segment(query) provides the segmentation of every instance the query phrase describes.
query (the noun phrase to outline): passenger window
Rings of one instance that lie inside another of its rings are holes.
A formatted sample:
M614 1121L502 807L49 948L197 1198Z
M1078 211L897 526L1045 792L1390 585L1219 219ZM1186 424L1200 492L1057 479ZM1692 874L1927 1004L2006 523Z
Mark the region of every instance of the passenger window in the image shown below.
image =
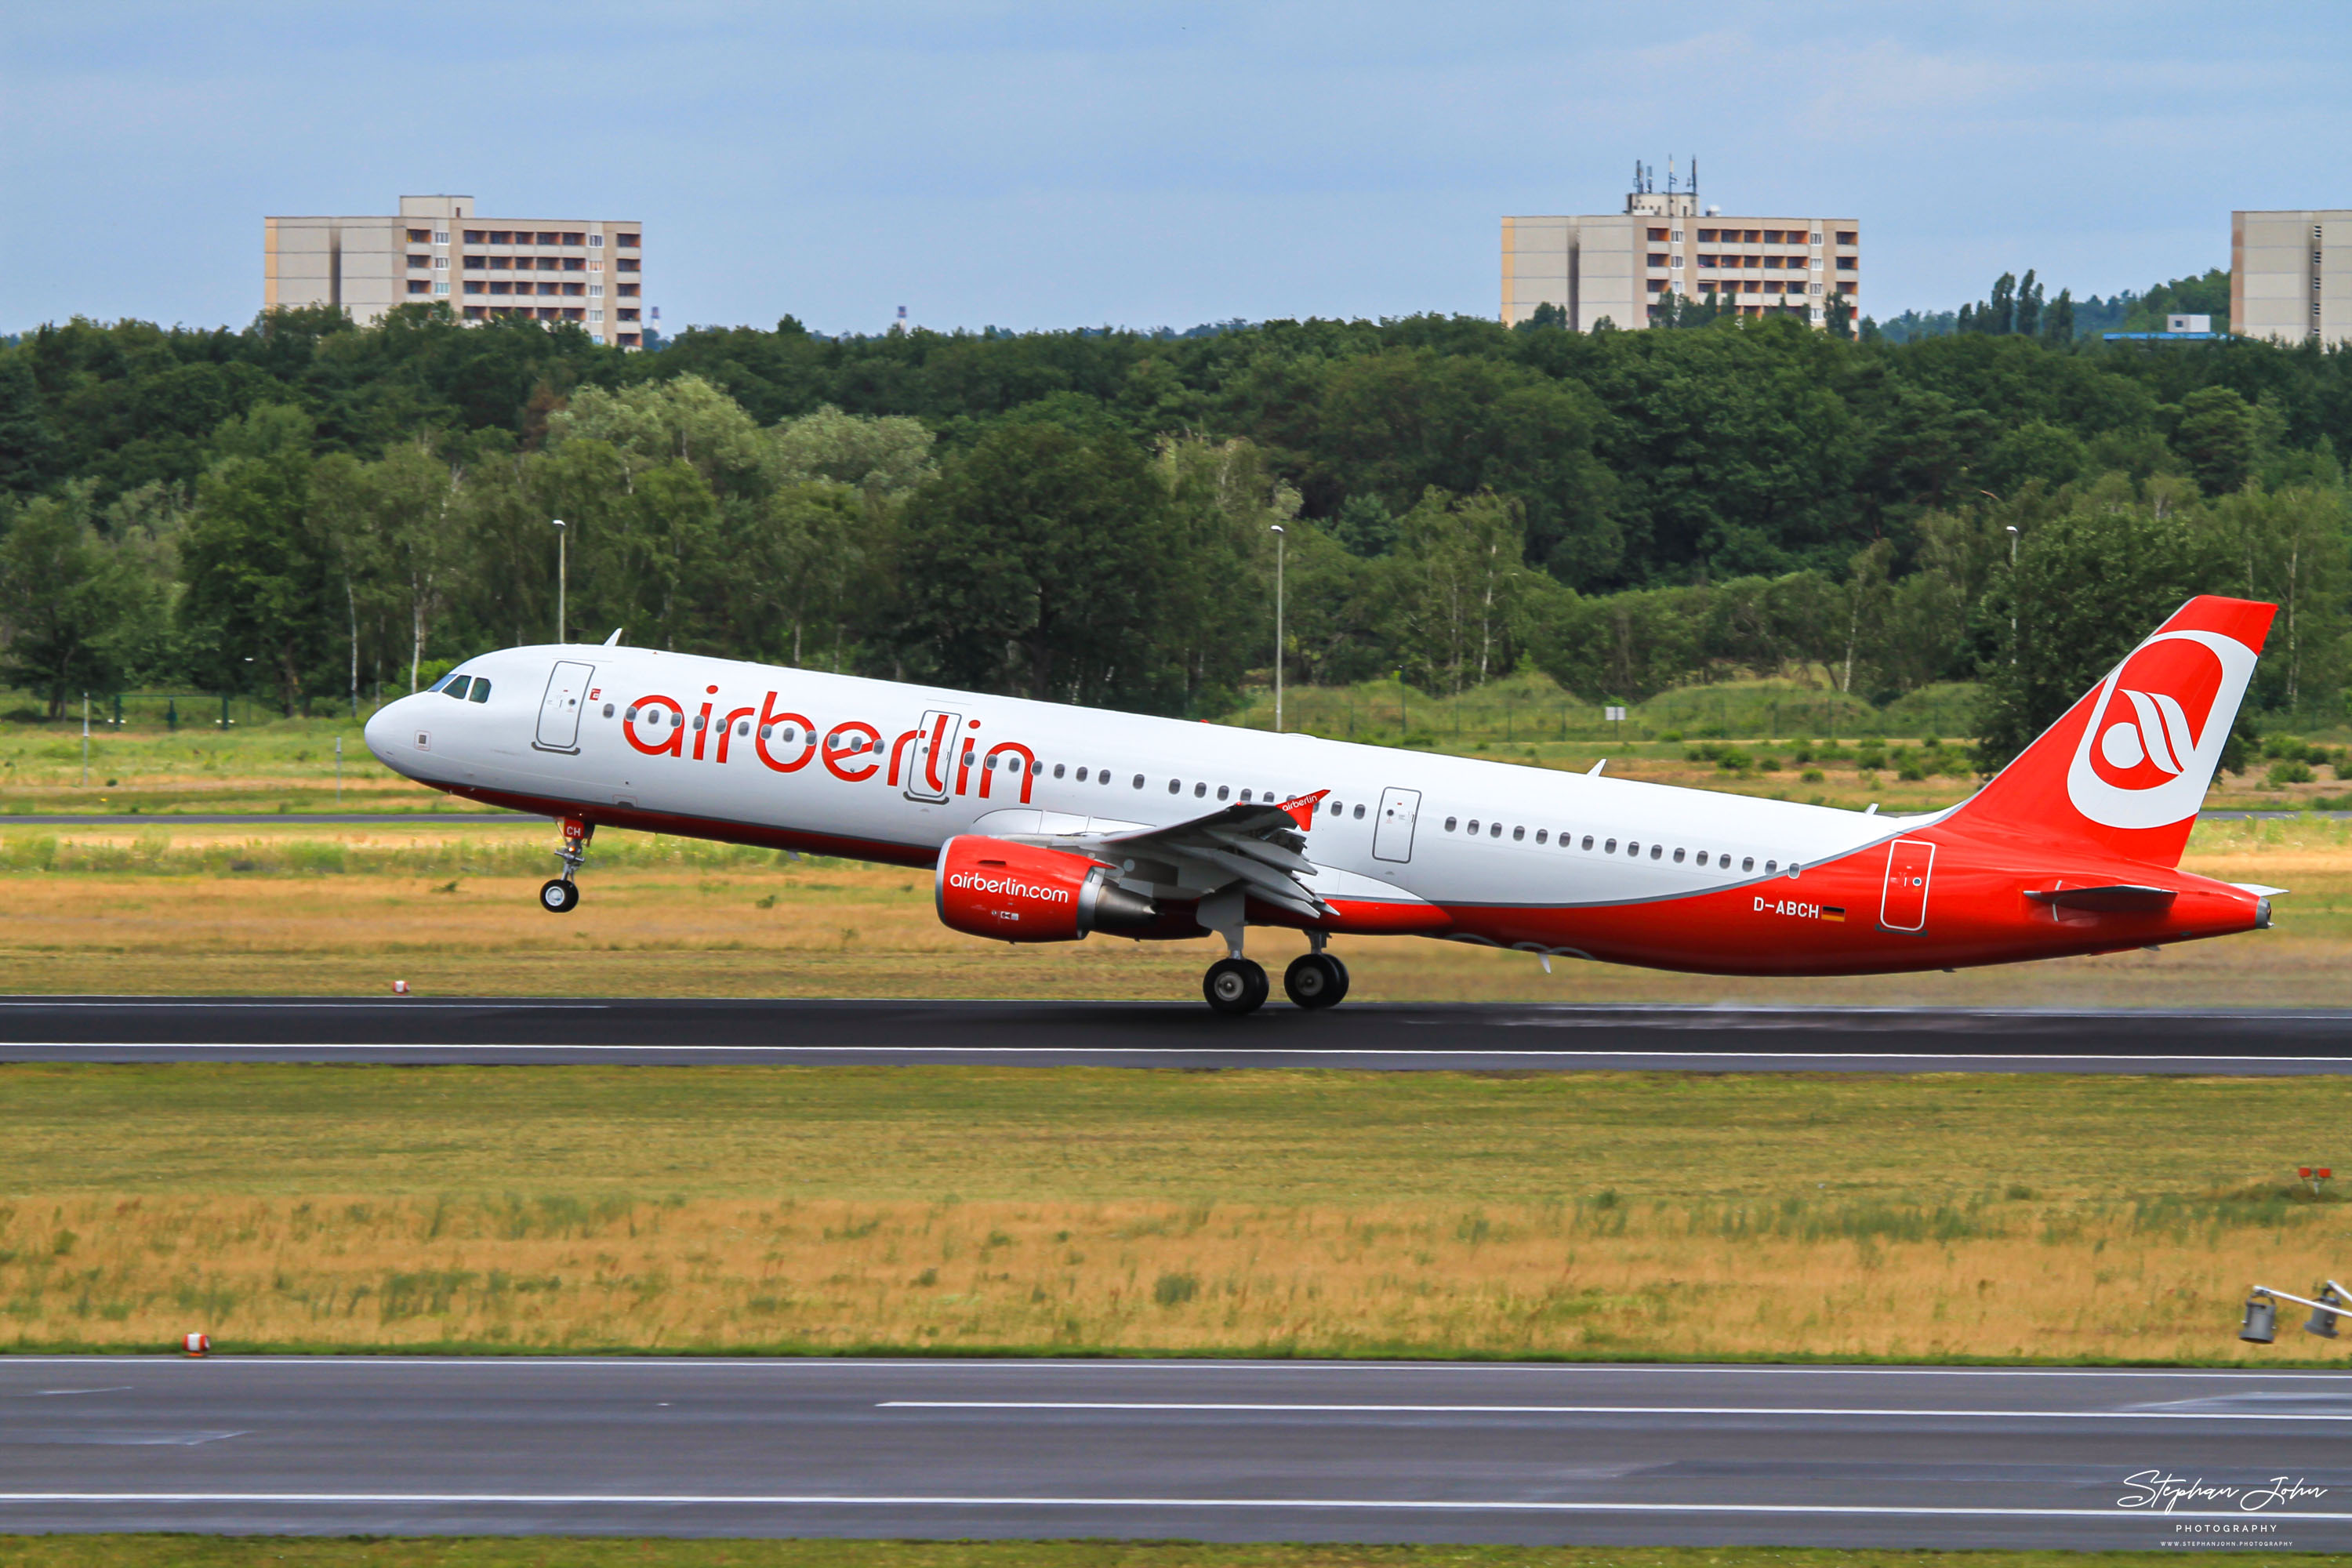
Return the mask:
M1606 840L1604 847L1604 853L1614 854L1618 847L1618 841L1612 837ZM1587 839L1588 848L1591 841Z
M1221 802L1227 800L1230 793L1228 786L1219 785L1216 794L1216 798Z
M1054 770L1054 778L1058 779L1064 777L1065 764L1055 763ZM1080 782L1084 782L1085 774L1082 769L1078 776Z
M1685 859L1685 852L1684 848L1678 847L1674 853L1673 858L1675 863L1682 863Z
M1480 824L1479 819L1470 819L1467 827L1468 834L1475 837L1480 832Z
M1239 798L1241 803L1247 804L1252 801L1252 791L1246 787L1240 792Z
M1650 847L1650 858L1654 860L1661 859L1663 852L1663 846L1654 843Z
M773 726L769 724L761 724L759 731L760 739L765 741L772 738Z
M1498 838L1502 831L1502 825L1497 821L1489 825L1489 837Z
M1360 820L1364 818L1366 808L1362 804L1357 804L1352 809L1352 816L1354 819Z
M1581 839L1581 849L1589 851L1593 848L1594 840L1592 836L1587 835ZM1613 850L1614 846L1612 841L1609 847Z
M1097 780L1098 784L1107 786L1111 781L1111 776L1107 770L1097 769ZM1136 781L1139 788L1142 781L1139 774ZM1080 774L1082 780L1084 776L1083 770Z
M1139 790L1145 786L1145 775L1139 773L1133 776L1133 787Z
M998 766L998 756L992 752L985 759L984 769L993 772Z
M1630 858L1639 857L1641 847L1637 841L1628 841L1626 851Z
M1768 874L1775 874L1778 869L1778 863L1774 860L1768 859L1765 868Z
M745 737L749 735L751 729L751 723L747 719L739 722L736 732L739 737Z
M1181 793L1181 781L1174 779L1170 779L1167 791L1172 795Z
M1539 846L1547 843L1548 830L1538 828L1536 835L1536 841Z
M457 676L451 679L443 689L446 694L457 700L462 700L466 697L470 677Z
M625 711L624 715L625 720L631 722L635 721L638 716L638 709L635 706L631 706Z
M1342 803L1335 800L1330 803L1328 813L1336 817L1341 816L1344 810Z
M1456 831L1458 825L1458 817L1449 816L1444 821L1444 829L1449 833Z
M488 679L478 678L474 679L469 700L478 703L486 702L490 695L491 684Z
M1526 830L1523 826L1515 826L1512 831L1512 837L1515 842L1524 841L1526 835Z
M1743 859L1741 868L1744 872L1753 872L1755 863L1753 858L1749 857Z
M1704 868L1708 864L1709 857L1708 852L1703 850L1698 852L1696 857L1696 864L1699 867Z
M614 704L607 702L603 705L602 716L608 720L614 717L615 710Z
M1196 798L1204 797L1207 792L1207 786L1205 782L1196 782L1193 792Z

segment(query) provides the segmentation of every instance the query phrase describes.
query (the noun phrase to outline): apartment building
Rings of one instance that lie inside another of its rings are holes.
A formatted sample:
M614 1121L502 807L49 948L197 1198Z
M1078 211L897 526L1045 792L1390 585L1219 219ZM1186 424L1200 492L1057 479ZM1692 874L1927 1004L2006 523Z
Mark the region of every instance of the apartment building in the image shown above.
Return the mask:
M2352 209L2240 211L2232 212L2230 327L2234 333L2290 342L2314 338L2326 345L2341 345L2352 337Z
M327 304L342 307L361 324L373 324L396 305L446 303L466 321L513 317L578 325L597 341L629 349L643 347L647 310L644 298L642 224L633 221L483 217L470 195L402 196L394 216L275 216L265 218L264 309Z
M1556 306L1577 331L1589 331L1604 318L1619 328L1646 328L1676 295L1754 315L1774 309L1803 309L1816 327L1826 323L1829 301L1839 297L1859 307L1859 224L1853 217L1730 216L1701 205L1696 191L1635 189L1622 214L1570 216L1505 216L1501 221L1502 321L1508 327L1530 318L1541 304Z

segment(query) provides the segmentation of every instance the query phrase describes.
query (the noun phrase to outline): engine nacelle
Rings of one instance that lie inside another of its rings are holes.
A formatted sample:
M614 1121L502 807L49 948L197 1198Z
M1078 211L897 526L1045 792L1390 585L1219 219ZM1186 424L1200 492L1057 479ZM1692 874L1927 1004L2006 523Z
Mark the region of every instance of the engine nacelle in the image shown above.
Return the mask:
M1109 868L1085 856L981 836L959 836L943 846L938 862L935 888L939 916L947 927L972 935L1010 942L1051 942L1080 940L1095 930L1129 930L1150 924L1159 912L1150 900L1116 886Z

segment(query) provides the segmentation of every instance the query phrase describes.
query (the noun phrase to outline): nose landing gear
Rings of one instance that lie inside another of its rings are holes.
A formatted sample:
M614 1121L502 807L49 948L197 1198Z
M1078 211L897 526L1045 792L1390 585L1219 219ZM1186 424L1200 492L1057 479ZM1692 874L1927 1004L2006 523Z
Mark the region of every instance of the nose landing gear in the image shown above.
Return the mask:
M540 905L549 912L566 913L576 908L582 897L573 878L586 858L586 850L594 830L594 825L575 817L564 817L561 822L563 842L557 854L564 868L561 876L545 883L540 890Z

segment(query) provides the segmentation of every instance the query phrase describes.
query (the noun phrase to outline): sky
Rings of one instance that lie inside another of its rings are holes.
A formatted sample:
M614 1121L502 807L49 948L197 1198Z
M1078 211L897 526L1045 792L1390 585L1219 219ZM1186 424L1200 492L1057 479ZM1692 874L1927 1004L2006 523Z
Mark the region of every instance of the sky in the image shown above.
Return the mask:
M1217 320L1497 312L1499 216L1622 211L1633 162L1699 161L1703 199L1727 211L1856 217L1864 232L1864 310L1949 309L2027 266L2082 298L2225 266L2233 207L2352 206L2352 6L2270 0L1895 4L1528 5L1508 0L973 4L696 1L353 5L20 4L0 10L0 191L15 238L0 256L0 333L79 315L241 326L259 310L263 216L393 213L402 194L466 193L489 216L642 219L648 298L670 332L689 324L771 325L788 313L825 332L884 331L896 314L933 328L1183 327Z

